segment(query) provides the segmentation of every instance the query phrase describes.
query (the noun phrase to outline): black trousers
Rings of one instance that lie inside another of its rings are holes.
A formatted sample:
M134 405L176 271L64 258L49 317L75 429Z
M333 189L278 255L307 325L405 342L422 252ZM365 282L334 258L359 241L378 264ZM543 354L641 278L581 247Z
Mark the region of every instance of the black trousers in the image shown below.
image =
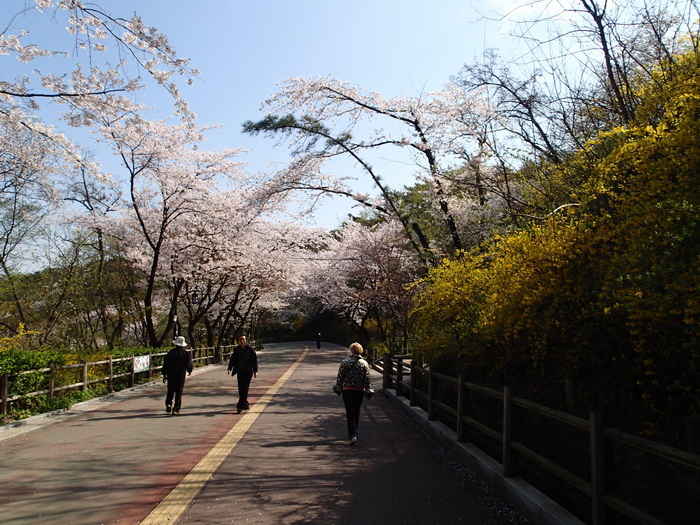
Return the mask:
M181 407L182 397L185 381L174 380L168 379L167 384L166 407L172 405L172 408L173 411L179 411ZM174 397L174 406L172 404Z
M346 411L347 424L348 434L350 438L358 435L358 430L360 411L364 396L364 392L361 390L342 390L342 396Z
M238 389L239 399L237 405L237 410L245 410L249 409L248 395L250 384L252 379L252 375L243 374L239 372L237 375Z

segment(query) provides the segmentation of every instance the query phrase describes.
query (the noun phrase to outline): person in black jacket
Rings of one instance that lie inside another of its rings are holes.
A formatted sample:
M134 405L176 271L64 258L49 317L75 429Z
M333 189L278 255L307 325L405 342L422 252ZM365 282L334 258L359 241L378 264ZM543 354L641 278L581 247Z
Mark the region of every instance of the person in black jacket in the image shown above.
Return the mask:
M190 352L184 349L187 345L183 336L179 336L173 341L174 347L165 356L162 369L163 377L163 382L167 382L166 408L166 412L176 415L180 412L182 397L186 376L191 374L193 367L193 360Z
M234 349L228 364L227 374L237 375L238 389L239 399L237 403L237 413L249 409L248 394L251 381L253 377L257 377L258 367L257 355L255 351L248 343L245 335L238 336L238 344Z

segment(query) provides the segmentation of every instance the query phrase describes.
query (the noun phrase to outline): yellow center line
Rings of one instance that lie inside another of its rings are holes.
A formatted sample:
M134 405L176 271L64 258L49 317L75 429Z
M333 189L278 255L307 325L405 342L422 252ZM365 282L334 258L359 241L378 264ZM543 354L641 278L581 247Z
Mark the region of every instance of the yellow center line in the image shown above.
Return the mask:
M280 389L307 355L307 349L283 375L251 408L182 480L155 508L141 523L141 525L156 525L166 523L174 523L185 511L202 489L211 476L221 465Z

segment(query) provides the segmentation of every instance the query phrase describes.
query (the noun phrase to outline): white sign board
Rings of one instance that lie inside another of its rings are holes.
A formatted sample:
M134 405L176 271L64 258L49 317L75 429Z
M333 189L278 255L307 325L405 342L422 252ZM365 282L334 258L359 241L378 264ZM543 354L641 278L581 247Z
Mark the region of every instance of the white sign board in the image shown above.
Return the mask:
M149 370L150 366L150 355L143 355L139 356L134 356L134 372L141 372Z

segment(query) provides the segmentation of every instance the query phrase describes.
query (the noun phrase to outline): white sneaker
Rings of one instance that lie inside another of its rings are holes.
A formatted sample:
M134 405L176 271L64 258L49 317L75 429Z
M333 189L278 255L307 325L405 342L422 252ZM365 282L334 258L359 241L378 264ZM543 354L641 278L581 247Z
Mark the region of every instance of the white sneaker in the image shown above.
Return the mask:
M357 436L353 436L350 440L350 444L356 444L358 439Z

